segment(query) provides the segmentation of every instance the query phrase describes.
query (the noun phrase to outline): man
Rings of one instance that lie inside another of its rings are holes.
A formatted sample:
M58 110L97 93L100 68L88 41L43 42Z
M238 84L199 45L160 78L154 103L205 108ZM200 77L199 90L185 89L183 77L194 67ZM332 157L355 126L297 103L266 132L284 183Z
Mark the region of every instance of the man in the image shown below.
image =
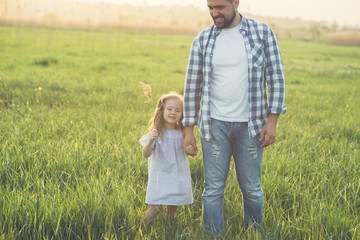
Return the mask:
M200 130L204 169L203 218L205 230L211 233L222 233L224 228L223 211L224 190L228 174L231 155L234 159L237 178L243 196L243 203L245 223L245 228L252 226L256 228L260 225L263 219L263 208L264 196L260 183L260 176L263 152L263 148L272 144L275 140L278 117L286 111L284 104L285 88L282 60L275 35L267 25L245 18L238 12L239 0L206 0L214 24L199 34L193 41L188 63L185 83L184 98L184 115L183 124L185 128L184 147L191 145L196 149L196 140L193 133L194 125L198 125Z

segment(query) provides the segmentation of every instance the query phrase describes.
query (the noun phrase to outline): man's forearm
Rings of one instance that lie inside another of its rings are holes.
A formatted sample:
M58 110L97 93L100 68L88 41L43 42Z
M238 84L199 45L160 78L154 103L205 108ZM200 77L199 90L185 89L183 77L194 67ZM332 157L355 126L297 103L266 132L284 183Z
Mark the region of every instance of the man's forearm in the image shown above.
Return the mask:
M194 135L194 125L190 126L185 126L184 129L184 135L189 135L187 134Z
M280 114L276 114L270 113L268 117L268 123L276 126L278 121L279 117Z

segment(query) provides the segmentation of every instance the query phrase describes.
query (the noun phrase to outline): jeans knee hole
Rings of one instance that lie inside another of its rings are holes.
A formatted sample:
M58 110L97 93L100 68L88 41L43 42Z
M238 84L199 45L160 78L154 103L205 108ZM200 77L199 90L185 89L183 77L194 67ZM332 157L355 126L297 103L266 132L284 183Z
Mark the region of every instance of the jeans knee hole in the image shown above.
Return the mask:
M262 197L263 193L262 190L255 189L251 189L247 191L247 194L249 197L257 199L257 198Z
M248 150L250 154L251 155L255 158L257 158L258 150L257 152L257 147L255 146L249 146Z
M213 148L213 155L215 158L219 158L220 154L220 150L214 143Z

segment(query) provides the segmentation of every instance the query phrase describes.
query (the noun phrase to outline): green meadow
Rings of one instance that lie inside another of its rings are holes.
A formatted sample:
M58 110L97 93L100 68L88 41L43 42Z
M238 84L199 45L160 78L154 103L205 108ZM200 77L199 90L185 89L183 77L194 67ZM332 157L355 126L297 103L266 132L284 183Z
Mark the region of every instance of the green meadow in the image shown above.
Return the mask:
M186 66L193 36L165 35L138 32L42 29L0 26L0 239L207 239L202 228L202 209L201 200L203 175L201 151L195 158L189 158L193 187L194 203L190 206L180 207L176 221L168 221L162 212L148 229L141 228L142 217L147 208L145 201L147 178L147 160L142 155L138 140L145 133L157 100L162 94L171 91L183 93ZM360 48L335 46L320 42L280 39L279 43L283 57L286 81L286 105L289 111L279 119L276 143L265 149L262 172L262 185L265 195L263 231L257 239L360 239ZM241 194L233 170L229 174L225 195L225 232L222 239L254 239L254 232L244 232ZM147 104L140 82L151 84L153 99ZM196 128L199 147L200 139Z

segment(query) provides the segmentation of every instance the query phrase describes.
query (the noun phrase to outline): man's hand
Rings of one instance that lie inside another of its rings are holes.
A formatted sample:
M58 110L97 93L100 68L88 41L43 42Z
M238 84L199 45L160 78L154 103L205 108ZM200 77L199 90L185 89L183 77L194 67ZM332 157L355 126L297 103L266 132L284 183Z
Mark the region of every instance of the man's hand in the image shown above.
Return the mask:
M193 157L197 154L198 150L196 144L196 139L193 132L194 128L194 126L188 126L184 127L184 137L183 146L187 155L189 155Z
M265 136L265 140L261 146L263 148L268 146L274 143L276 138L276 131L277 123L279 116L279 114L269 114L269 117L267 122L264 126L260 134L259 141L263 141L263 140Z

